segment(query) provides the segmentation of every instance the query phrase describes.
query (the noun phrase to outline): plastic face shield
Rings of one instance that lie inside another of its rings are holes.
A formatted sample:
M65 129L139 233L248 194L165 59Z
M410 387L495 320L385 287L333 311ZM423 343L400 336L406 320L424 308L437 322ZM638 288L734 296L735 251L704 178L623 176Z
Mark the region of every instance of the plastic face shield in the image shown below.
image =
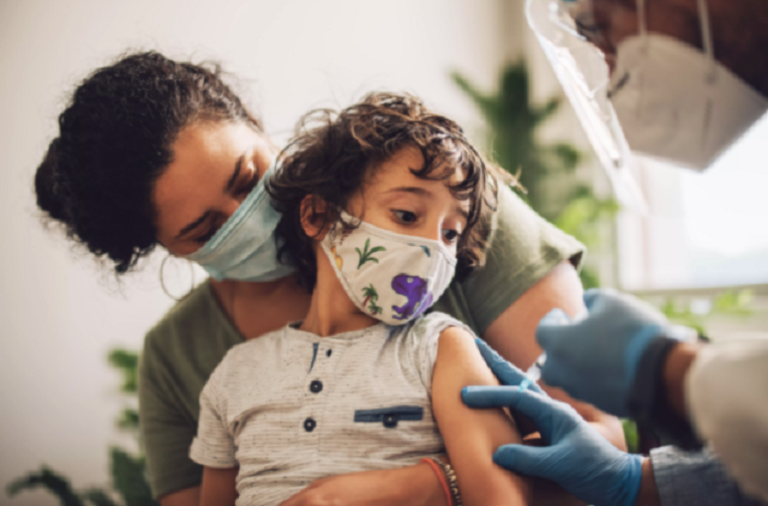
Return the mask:
M527 0L526 13L528 21L588 136L601 165L605 168L617 199L624 206L642 212L646 211L647 207L642 193L631 174L631 168L634 160L608 96L609 68L605 55L599 48L604 44L594 19L594 8L592 0Z

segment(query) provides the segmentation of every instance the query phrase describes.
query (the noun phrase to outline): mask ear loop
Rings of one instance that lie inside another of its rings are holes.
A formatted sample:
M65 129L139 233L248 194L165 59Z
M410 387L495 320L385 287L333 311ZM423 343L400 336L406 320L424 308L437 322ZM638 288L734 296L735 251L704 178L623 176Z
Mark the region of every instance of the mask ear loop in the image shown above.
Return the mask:
M647 53L648 47L648 37L646 11L645 0L636 0L636 6L638 18L638 25L639 33L642 38L644 45L644 49Z
M703 49L709 60L711 65L708 77L709 82L713 82L715 80L717 72L717 63L714 56L713 44L708 6L706 0L697 0L697 5L700 23L700 27L702 38Z
M717 79L717 62L714 56L711 28L707 2L706 0L697 0L697 5L700 23L700 27L702 39L702 44L710 64L710 68L706 78L706 84L713 86ZM701 139L702 145L706 142L709 130L713 112L713 101L710 95L706 103L706 107Z
M196 285L195 281L195 276L194 267L191 261L187 260L187 263L190 269L191 277L191 285L189 290L182 297L177 297L170 293L165 284L163 275L166 262L172 256L170 252L164 257L161 263L159 274L159 279L163 292L170 298L178 302L186 298L192 291Z

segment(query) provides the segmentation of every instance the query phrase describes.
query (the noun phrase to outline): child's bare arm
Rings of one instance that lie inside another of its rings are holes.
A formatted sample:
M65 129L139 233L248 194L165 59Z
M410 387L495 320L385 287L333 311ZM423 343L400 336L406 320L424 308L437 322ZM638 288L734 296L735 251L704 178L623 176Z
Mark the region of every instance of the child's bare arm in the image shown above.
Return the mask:
M204 467L200 498L200 506L234 506L237 497L236 486L236 479L238 471L238 467L230 468L217 468L206 466Z
M516 505L530 503L530 487L524 479L501 468L492 462L493 452L502 444L522 442L519 434L510 416L501 409L473 410L464 405L461 398L461 388L471 385L497 385L498 381L488 367L476 347L473 336L461 328L453 327L442 332L439 341L438 354L433 373L432 392L432 405L439 429L444 439L451 463L456 472L463 503L468 506Z

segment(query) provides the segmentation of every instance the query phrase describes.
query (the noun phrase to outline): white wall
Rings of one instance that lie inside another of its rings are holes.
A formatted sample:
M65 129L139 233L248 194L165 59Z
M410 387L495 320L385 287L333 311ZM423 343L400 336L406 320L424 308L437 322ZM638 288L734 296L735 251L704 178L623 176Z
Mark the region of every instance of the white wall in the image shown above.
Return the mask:
M112 427L118 410L117 377L104 360L109 349L118 345L139 349L144 333L172 303L159 289L156 257L142 273L118 283L88 257L77 252L59 234L43 230L37 216L32 187L33 173L57 127L55 120L74 84L95 67L109 62L126 48L157 49L177 58L217 59L243 78L270 131L283 140L300 114L315 106L345 105L374 87L414 91L434 107L474 129L480 122L470 103L450 82L447 72L458 68L489 89L502 62L520 50L524 25L515 15L521 3L502 0L389 0L385 1L251 0L133 0L129 2L94 0L1 0L0 13L0 238L0 486L44 463L67 474L78 488L107 483L107 444L126 442ZM56 504L45 494L24 494L11 501L0 490L0 504Z

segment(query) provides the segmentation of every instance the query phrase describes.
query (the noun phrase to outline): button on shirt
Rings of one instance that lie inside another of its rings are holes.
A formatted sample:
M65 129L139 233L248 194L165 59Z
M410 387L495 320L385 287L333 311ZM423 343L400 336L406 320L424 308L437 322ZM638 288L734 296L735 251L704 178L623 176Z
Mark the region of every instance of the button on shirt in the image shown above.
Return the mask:
M323 338L297 329L292 325L233 347L215 370L201 393L198 432L190 451L191 460L208 467L225 468L239 466L237 481L238 506L249 504L278 504L319 478L367 470L390 469L415 464L423 457L445 454L444 446L431 411L431 381L440 332L452 326L466 327L446 314L432 313L400 327L380 324L361 330Z

